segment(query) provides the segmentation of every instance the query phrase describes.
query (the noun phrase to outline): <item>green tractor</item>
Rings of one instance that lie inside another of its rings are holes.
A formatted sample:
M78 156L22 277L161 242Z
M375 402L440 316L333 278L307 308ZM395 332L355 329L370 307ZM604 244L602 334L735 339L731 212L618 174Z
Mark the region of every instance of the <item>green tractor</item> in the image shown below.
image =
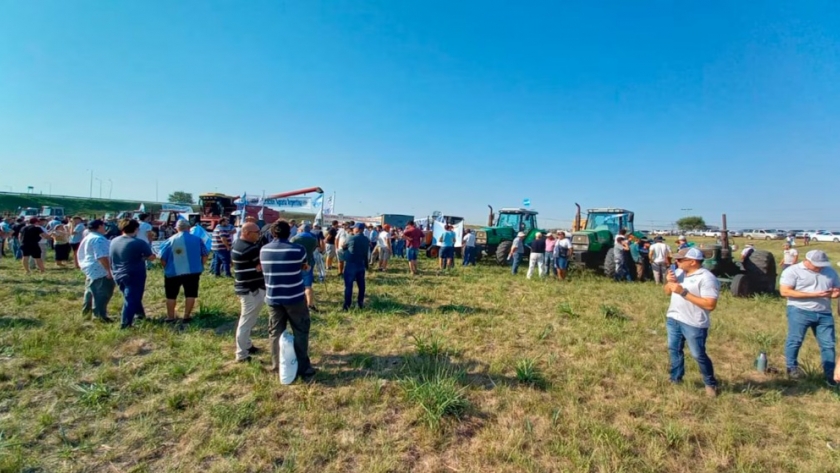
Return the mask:
M602 269L606 270L613 268L611 251L614 246L615 238L621 229L626 229L628 233L634 233L634 212L619 208L596 208L587 210L587 216L585 223L581 226L580 211L580 206L576 204L578 208L575 220L575 227L572 235L573 255L575 264L584 266L591 269Z
M476 231L476 238L477 260L486 257L494 259L498 264L507 264L513 240L520 231L526 234L524 241L526 254L530 251L528 246L535 238L536 233L541 232L545 234L545 230L538 229L537 218L538 212L521 208L502 208L496 216L492 207L488 205L490 212L488 219L488 226Z

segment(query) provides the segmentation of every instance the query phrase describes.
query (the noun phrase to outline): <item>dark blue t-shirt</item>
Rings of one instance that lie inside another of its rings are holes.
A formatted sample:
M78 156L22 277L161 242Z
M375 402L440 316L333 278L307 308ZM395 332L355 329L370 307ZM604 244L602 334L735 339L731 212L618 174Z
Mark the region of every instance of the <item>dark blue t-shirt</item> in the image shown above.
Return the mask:
M145 277L146 273L145 261L152 253L151 247L145 241L132 237L123 236L118 237L111 241L110 248L110 252L111 266L114 280L119 282L121 279L132 278Z

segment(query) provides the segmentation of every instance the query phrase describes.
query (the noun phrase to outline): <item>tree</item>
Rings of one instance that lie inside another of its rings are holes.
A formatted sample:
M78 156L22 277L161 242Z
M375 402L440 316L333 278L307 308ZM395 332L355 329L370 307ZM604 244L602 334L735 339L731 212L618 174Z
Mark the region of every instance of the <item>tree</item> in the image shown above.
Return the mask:
M680 230L705 229L706 225L704 219L699 216L688 216L678 220L676 223Z
M192 194L187 192L180 191L176 191L169 195L168 202L172 203L181 204L194 204L194 200Z

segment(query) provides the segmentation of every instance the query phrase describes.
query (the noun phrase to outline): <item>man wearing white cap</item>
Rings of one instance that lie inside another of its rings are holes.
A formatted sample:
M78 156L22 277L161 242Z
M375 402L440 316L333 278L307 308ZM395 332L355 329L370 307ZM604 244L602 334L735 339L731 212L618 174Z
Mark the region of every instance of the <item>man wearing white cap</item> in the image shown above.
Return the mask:
M684 347L687 343L691 354L697 362L704 381L706 394L713 398L717 393L717 381L714 375L713 363L706 353L706 341L710 324L710 314L716 307L720 289L719 281L711 272L702 267L704 256L701 250L694 248L686 248L681 250L673 257L679 269L668 272L668 282L665 286L665 292L672 297L666 316L666 326L670 359L670 382L681 383L684 373Z
M680 235L678 238L678 250L683 250L681 249L689 248L689 246L687 242L687 239L685 235Z
M519 264L524 253L524 240L525 236L524 232L520 231L514 239L512 243L510 252L508 256L508 260L512 260L512 276L517 274Z
M813 250L806 253L805 261L791 266L784 270L780 278L780 294L788 299L787 306L788 333L785 345L785 355L788 375L794 379L803 376L798 366L798 354L808 329L813 331L820 349L822 367L827 381L832 386L836 384L835 326L831 306L831 299L840 297L840 280L836 271L831 267L827 256L822 250Z

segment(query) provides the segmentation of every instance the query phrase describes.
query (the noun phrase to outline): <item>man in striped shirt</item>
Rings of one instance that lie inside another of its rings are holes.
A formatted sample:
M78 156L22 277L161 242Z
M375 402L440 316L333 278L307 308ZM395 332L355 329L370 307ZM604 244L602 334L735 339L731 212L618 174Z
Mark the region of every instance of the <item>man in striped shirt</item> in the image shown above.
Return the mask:
M269 310L269 340L272 358L272 371L279 370L279 338L289 322L294 333L294 347L297 358L299 376L310 377L317 371L311 364L308 354L308 342L310 326L310 314L306 302L302 270L308 270L306 250L300 245L289 242L291 227L286 220L279 220L272 225L270 230L274 239L260 250L260 262L265 280L266 292L265 300Z
M236 362L246 362L251 360L251 355L258 351L253 345L251 339L251 332L257 321L264 302L266 287L260 263L260 229L255 223L247 222L241 228L239 237L234 244L232 250L232 262L234 267L235 291L240 300L241 312L236 334Z
M223 266L226 277L231 277L231 250L232 244L231 242L234 228L228 224L228 219L223 217L213 231L212 236L212 243L213 259L211 264L211 268L215 276L219 277Z

